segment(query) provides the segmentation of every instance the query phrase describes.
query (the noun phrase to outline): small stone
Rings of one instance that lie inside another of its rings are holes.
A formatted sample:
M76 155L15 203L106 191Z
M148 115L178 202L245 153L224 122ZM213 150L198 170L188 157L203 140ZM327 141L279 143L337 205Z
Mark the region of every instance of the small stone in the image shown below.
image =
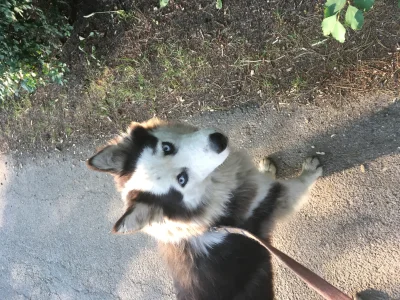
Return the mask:
M363 173L365 173L365 166L364 165L360 165L360 171Z

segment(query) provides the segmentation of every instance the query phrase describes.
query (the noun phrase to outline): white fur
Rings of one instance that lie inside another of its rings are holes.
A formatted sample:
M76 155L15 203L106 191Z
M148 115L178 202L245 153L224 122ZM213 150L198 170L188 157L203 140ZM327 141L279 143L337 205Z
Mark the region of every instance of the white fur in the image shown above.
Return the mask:
M173 132L161 131L162 132L155 131L154 134L158 139L157 149L155 154L151 148L146 147L138 159L135 172L125 185L122 191L122 196L124 200L130 191L135 190L146 191L150 191L154 194L159 195L167 194L171 187L172 187L183 194L183 200L188 207L193 209L198 206L205 191L202 183L210 173L214 171L218 166L222 164L229 154L229 148L225 149L222 153L218 154L210 148L209 139L209 135L216 131L207 129L185 134L178 134ZM162 142L170 142L176 147L177 153L173 155L164 156L162 149ZM177 176L181 173L184 168L187 171L189 180L185 187L181 187L177 180Z
M208 255L208 252L211 247L224 241L224 240L227 235L226 233L216 233L208 232L198 237L194 237L189 240L195 251L204 255Z
M245 218L249 218L252 214L255 208L259 206L260 202L264 200L273 182L270 177L264 176L258 176L254 178L254 179L258 187L257 193L256 196L250 206L245 216Z
M169 220L165 218L164 220L157 222L152 222L141 230L151 235L162 242L177 243L184 239L188 239L194 236L202 235L207 228L202 224L197 224L194 222L187 223Z
M235 191L244 181L249 182L250 194L255 191L255 196L247 204L243 202L245 209L243 213L244 219L250 218L254 211L265 198L274 182L276 168L270 160L264 159L260 164L260 171L256 168L247 154L235 151L230 153L229 147L221 153L217 153L210 148L209 135L216 131L208 129L188 132L173 131L168 126L155 129L152 133L158 140L156 151L150 148L145 148L137 160L135 171L122 189L122 198L129 204L128 193L133 190L145 191L158 195L165 195L173 188L182 194L184 204L190 209L195 209L201 204L204 210L199 216L186 221L171 220L160 212L155 214L149 224L145 225L142 230L160 241L168 243L178 243L183 240L188 240L198 252L207 254L209 247L223 241L224 235L207 232L211 224L223 214L232 196L231 192ZM317 167L319 163L317 159L307 159L303 166L303 172L300 177L285 181L279 181L285 186L285 194L278 199L277 216L284 215L300 207L313 183L322 173L322 169ZM138 215L146 216L146 205L138 204L134 214L127 215L118 231L125 232L134 227ZM165 156L162 150L162 142L169 142L173 144L177 151L174 155ZM180 186L176 178L185 169L189 179L184 187ZM268 234L269 228L264 231Z

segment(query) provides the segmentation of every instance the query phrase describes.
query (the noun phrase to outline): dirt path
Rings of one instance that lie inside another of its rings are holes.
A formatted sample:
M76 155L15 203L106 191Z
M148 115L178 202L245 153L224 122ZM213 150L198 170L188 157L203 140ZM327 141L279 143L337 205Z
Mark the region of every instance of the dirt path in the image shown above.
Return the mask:
M400 196L400 102L381 97L365 100L362 106L345 107L339 111L330 109L288 107L278 112L272 108L239 110L196 116L187 121L204 126L218 126L229 134L234 146L247 148L256 159L270 153L280 166L279 176L290 176L297 172L302 160L308 155L320 152L325 168L325 176L319 180L310 201L296 216L278 226L273 240L276 246L317 272L349 294L365 290L367 295L380 295L382 299L400 299L400 232L399 200ZM110 235L110 229L122 210L122 204L108 176L88 171L83 161L93 152L94 146L90 144L59 152L55 151L33 157L26 153L17 159L6 156L0 157L0 296L5 299L175 299L171 281L156 252L154 240L142 235L122 237ZM284 268L276 267L277 299L320 299L298 279Z

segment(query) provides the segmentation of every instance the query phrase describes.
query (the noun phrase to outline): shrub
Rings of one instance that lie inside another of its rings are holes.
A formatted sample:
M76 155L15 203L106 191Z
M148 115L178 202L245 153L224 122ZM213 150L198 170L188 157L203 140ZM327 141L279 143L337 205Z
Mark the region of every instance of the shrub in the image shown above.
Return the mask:
M45 13L35 4L30 0L2 0L0 6L0 105L5 99L9 99L12 96L18 96L21 91L33 92L38 86L51 82L55 82L62 85L64 81L64 74L67 70L66 65L58 60L62 44L60 40L69 36L71 28L66 19L59 14L56 7L52 6Z

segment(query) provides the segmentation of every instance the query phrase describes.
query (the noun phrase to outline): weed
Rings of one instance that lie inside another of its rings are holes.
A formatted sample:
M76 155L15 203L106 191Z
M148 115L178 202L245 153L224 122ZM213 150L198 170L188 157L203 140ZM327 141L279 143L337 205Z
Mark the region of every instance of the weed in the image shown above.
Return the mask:
M90 46L87 46L87 40L93 37L99 37L103 35L97 31L93 31L89 33L87 37L85 37L79 36L80 45L78 47L79 51L80 51L85 54L85 58L88 66L92 65L91 64L91 61L95 63L97 67L101 67L100 61L96 56L96 48L94 45Z
M282 11L278 9L276 9L273 14L279 25L280 26L284 25L285 21L284 20Z
M170 0L159 0L160 9L161 8L162 8L168 5L169 1ZM215 7L218 9L222 9L223 4L222 0L214 0L216 1L215 3Z
M298 92L306 87L307 87L307 83L302 77L298 76L296 76L296 77L291 83L292 87L292 91L297 92Z

